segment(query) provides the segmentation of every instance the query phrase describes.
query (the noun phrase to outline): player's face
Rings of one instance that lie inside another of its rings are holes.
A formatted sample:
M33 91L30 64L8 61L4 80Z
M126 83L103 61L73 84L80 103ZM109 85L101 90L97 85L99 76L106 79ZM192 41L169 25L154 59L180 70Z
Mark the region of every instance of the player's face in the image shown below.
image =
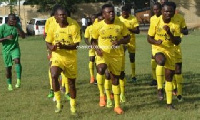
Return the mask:
M127 18L129 17L129 12L126 11L122 11L122 17Z
M174 14L174 8L170 6L166 6L166 4L162 9L162 14L164 19L168 20L172 18Z
M15 26L17 22L15 21L17 21L15 16L9 16L8 20L8 24L11 26Z
M161 9L156 5L153 6L153 11L156 16L160 16L161 14Z
M57 10L56 15L55 17L57 22L60 23L62 23L66 21L67 17L66 12L63 10Z
M103 11L103 16L106 21L110 21L110 22L114 21L115 17L115 15L114 8L112 7L106 7Z

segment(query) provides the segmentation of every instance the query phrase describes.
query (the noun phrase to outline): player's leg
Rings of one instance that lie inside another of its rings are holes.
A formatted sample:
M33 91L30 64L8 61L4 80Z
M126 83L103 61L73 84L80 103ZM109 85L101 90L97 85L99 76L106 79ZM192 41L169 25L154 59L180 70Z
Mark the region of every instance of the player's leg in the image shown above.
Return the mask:
M152 86L156 86L157 85L156 74L156 66L157 66L154 56L152 55L151 63L152 73L152 77L153 79L150 85Z
M182 72L182 63L176 63L175 66L175 76L177 88L177 98L180 103L183 99L182 98L182 85L183 81Z
M164 75L165 77L165 70L164 66L166 61L166 58L164 54L160 52L159 52L155 54L155 60L157 64L156 71L157 82L158 96L159 100L163 100L164 99L163 82L165 80Z
M106 70L105 73L105 79L106 77L104 85L107 99L107 102L106 107L112 107L111 93L112 88L112 84L111 81L112 83L111 79L110 74L108 70Z
M120 106L120 92L119 79L119 75L115 75L111 73L110 72L112 83L112 89L114 94L114 98L115 104L114 111L118 114L122 114L123 112L123 111Z
M94 65L95 60L95 56L90 56L89 66L90 76L90 82L91 84L95 82L94 71L94 69L95 65L94 67L95 63ZM92 50L92 49L91 48L91 50ZM90 54L89 53L89 55L90 55Z
M174 109L174 106L172 104L172 93L173 87L172 82L175 71L173 70L172 70L165 68L165 81L166 79L165 87L166 95L167 103L167 107L170 109Z
M56 66L52 66L51 69L52 84L54 92L55 98L57 103L55 112L61 112L62 105L61 104L61 96L60 89L60 85L58 80L60 75L62 71L62 69Z
M68 78L64 75L63 71L61 74L62 80L62 84L65 84L61 86L64 88L65 88L65 97L68 99L66 100L70 100L70 96L69 89Z
M8 90L11 91L13 90L12 85L12 66L8 66L10 67L6 67L6 75L8 87Z
M135 82L136 82L136 78L135 69L135 53L131 53L130 51L129 56L131 65L132 77L132 81Z
M17 74L17 82L15 86L17 88L19 88L21 84L21 78L22 68L20 60L20 58L16 58L15 60L14 58L15 64L15 70Z
M125 72L123 71L121 71L119 79L120 89L120 102L124 103L126 101L125 96L125 85L126 81L125 76Z
M21 84L21 77L22 71L22 67L20 59L21 53L20 52L20 48L16 48L12 51L11 55L12 53L12 59L14 60L15 64L15 69L17 76L17 82L15 86L17 88L19 88Z
M52 83L51 71L50 70L51 64L52 62L50 60L49 65L48 76L49 76L50 90L48 96L48 98L50 98L54 97L54 93Z
M76 87L75 83L76 79L68 78L69 89L70 95L70 109L72 113L76 113Z
M104 81L103 77L104 79L105 70L107 69L107 65L104 63L100 63L102 64L98 64L97 67L97 84L99 89L100 95L100 100L99 105L102 107L106 105L105 101L104 90Z

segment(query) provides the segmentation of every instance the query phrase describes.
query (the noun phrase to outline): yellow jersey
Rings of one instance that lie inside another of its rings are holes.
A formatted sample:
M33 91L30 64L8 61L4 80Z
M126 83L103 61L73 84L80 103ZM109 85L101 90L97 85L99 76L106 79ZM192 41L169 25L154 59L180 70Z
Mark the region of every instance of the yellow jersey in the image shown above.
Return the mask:
M175 45L171 42L170 37L163 28L166 25L170 27L170 29L171 33L175 36L180 36L181 32L180 34L180 27L176 24L173 23L171 19L171 22L167 23L164 23L163 18L162 20L162 15L161 15L158 20L157 23L153 24L150 24L150 27L148 33L149 36L154 36L154 39L157 40L162 40L162 44L158 46L154 45L153 44L153 48L155 48L160 47L165 49L169 49Z
M93 27L92 35L92 39L93 38L98 40L98 45L105 53L109 53L110 56L122 56L123 54L123 49L122 45L118 46L113 48L112 43L112 41L119 40L123 38L125 36L129 35L129 32L125 25L120 21L115 19L114 23L112 24L106 24L104 20L103 20L100 22L95 24L95 27Z
M135 17L131 15L130 14L128 18L125 18L121 16L119 18L121 22L123 22L128 29L134 29L139 26L139 24L136 17ZM131 37L131 39L135 39L135 34L134 33L130 33Z
M57 23L55 17L51 17L47 19L45 25L45 33L48 33L49 28L51 28L57 25ZM72 19L71 17L67 17L67 21L74 25L76 25L79 30L81 29L79 25L76 20Z
M80 32L79 28L75 25L72 22L68 21L69 25L67 27L63 28L60 27L59 24L54 25L56 26L51 26L51 29L48 30L47 36L45 41L49 43L53 43L51 44L54 45L59 42L62 44L67 45L78 43L81 41ZM57 51L52 51L52 59L68 60L69 61L73 59L76 59L76 54L77 50L73 50L59 49L55 50Z

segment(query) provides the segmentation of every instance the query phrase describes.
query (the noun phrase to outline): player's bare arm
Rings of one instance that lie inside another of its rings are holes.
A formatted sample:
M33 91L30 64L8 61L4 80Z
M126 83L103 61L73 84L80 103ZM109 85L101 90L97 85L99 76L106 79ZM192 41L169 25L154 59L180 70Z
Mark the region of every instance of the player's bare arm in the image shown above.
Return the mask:
M97 53L98 56L102 56L103 55L102 50L98 47L98 43L97 39L93 39L91 40L92 48L94 48Z
M46 42L47 48L51 51L55 51L57 49L57 45L52 45L52 43L50 43Z
M177 37L172 34L170 30L170 27L166 25L163 27L163 28L170 37L170 39L172 42L173 43L176 45L179 45L181 43L181 39L178 35Z
M76 50L78 45L79 45L79 41L78 43L70 44L72 45L67 45L61 44L60 42L56 44L59 49L73 50Z
M25 38L25 34L23 30L18 27L20 26L16 26L18 33L21 37L23 40Z
M129 29L130 32L135 34L139 34L140 32L139 26L137 26L137 27L133 29Z
M1 37L0 42L2 42L6 40L10 40L14 37L11 35L8 36L4 38L2 38Z
M161 45L162 44L162 40L156 40L155 41L154 36L149 36L148 34L147 39L147 41L151 44L157 45Z
M118 42L117 40L112 42L112 45L117 46L121 44L126 44L130 42L130 35L128 35L126 36L122 38L124 39L120 39Z

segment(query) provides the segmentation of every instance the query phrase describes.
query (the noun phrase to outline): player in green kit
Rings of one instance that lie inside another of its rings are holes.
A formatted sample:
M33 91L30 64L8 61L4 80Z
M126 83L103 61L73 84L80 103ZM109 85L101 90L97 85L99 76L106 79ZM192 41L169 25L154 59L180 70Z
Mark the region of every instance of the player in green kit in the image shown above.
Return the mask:
M23 38L25 38L25 34L22 29L20 25L17 22L17 20L15 14L9 14L8 17L8 22L0 27L0 41L2 44L2 51L3 59L6 69L6 76L8 85L8 89L9 91L13 90L12 85L12 68L13 60L15 63L15 68L17 75L17 84L14 86L17 88L19 88L21 84L21 78L22 68L20 60L21 52L20 54L20 49L18 41L18 37L20 36Z

